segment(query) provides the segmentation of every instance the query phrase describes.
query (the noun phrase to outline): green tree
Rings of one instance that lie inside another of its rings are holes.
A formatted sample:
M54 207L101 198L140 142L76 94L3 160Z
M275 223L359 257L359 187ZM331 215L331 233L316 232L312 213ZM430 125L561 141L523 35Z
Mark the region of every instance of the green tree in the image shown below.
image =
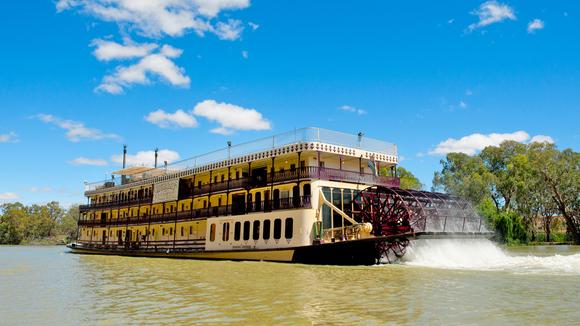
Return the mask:
M423 185L417 177L413 173L406 169L398 165L396 169L396 174L400 181L400 188L405 189L421 190L423 187ZM380 175L387 176L392 176L392 171L383 166L379 172Z
M451 153L446 156L446 159L440 161L442 168L441 172L435 172L433 183L433 191L442 191L462 197L476 204L481 203L485 198L489 198L490 194L490 187L493 179L493 175L487 171L482 159L477 156L471 156L461 153Z
M563 216L566 221L569 234L574 242L580 245L580 154L569 149L562 151L558 151L553 144L541 143L534 143L530 145L529 153L532 169L539 179L546 187L559 212Z

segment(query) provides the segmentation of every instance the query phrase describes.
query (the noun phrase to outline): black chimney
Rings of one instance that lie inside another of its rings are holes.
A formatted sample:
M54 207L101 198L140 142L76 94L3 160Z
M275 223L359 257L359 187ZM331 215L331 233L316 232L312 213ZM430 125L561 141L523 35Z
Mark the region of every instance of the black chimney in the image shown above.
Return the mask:
M126 165L126 161L127 149L127 145L123 145L123 169L125 169Z
M155 155L154 168L157 168L158 162L158 148L155 148Z

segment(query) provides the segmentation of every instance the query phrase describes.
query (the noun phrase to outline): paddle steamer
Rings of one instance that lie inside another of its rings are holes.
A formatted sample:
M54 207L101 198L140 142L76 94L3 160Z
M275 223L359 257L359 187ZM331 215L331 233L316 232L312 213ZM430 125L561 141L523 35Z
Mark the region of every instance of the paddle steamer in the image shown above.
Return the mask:
M442 194L399 189L400 182L395 173L398 160L396 145L366 137L361 133L353 135L317 128L304 128L247 143L232 146L229 142L227 148L161 167L124 166L108 180L84 185L88 204L80 206L77 240L67 246L76 253L207 259L252 260L322 264L371 264L401 258L409 241L420 237L479 236L488 234L480 219L468 203L457 198Z

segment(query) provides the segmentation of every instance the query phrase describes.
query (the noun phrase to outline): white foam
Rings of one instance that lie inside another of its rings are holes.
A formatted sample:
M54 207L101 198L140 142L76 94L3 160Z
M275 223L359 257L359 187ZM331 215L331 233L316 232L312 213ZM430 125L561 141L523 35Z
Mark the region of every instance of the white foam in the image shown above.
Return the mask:
M407 249L403 263L409 265L448 269L495 270L505 270L520 273L535 273L580 274L580 254L541 256L530 255L524 256L511 255L492 242L484 239L468 240L436 239L438 240L417 240Z

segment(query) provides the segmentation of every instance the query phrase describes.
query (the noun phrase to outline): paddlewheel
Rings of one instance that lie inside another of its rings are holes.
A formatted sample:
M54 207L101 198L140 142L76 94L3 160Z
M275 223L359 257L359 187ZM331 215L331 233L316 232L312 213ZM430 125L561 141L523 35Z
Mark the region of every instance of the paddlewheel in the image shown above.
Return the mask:
M443 237L453 235L457 233L472 233L482 231L481 219L469 203L458 197L440 193L408 190L378 186L374 186L361 191L355 199L357 209L360 213L361 222L372 224L372 234L376 237L380 237L383 241L376 241L377 262L386 261L392 263L402 258L410 242L409 239L414 237L418 234L426 234Z

